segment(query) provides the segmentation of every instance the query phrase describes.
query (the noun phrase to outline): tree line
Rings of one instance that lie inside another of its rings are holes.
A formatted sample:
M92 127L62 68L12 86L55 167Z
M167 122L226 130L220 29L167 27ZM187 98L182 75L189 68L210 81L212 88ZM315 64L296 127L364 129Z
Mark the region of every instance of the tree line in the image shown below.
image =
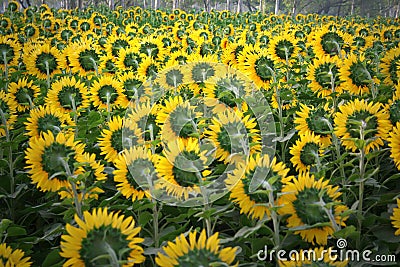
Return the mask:
M356 15L367 17L373 17L377 16L397 18L399 16L400 0L321 0L225 0L17 0L23 8L33 5L38 6L42 4L46 4L51 7L69 9L78 8L82 9L92 5L107 5L112 9L119 5L125 8L132 6L139 6L143 8L166 9L200 10L209 11L213 9L218 10L228 10L232 12L260 11L266 13L271 13L278 14L282 13L295 15L300 13L304 14L311 13L315 13L323 15L333 15L337 16ZM3 13L9 0L2 0L3 4L0 7L0 11Z

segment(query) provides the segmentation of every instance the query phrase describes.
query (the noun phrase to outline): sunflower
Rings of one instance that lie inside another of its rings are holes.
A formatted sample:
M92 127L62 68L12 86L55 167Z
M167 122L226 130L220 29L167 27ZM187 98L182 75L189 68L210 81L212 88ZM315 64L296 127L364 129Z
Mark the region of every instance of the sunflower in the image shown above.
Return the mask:
M0 70L1 70L5 71L5 67L6 65L8 69L11 66L16 66L18 65L18 61L20 54L21 47L18 41L13 39L11 35L3 35L5 36L0 36Z
M389 99L387 104L385 104L385 110L389 113L390 117L390 122L394 125L398 122L400 122L400 85L396 85L395 88L395 90L391 99Z
M124 34L116 35L118 34L114 35L111 35L108 40L107 44L105 46L105 52L110 55L111 55L116 58L118 57L119 51L121 49L126 49L131 46L132 46L133 42L131 42L131 38Z
M98 72L102 74L110 74L112 75L116 74L119 69L118 68L116 65L116 61L118 60L111 55L105 54L101 56L100 55L99 63L100 61L100 65L98 67Z
M82 266L94 265L98 266L103 265L118 265L123 263L123 266L133 266L141 263L145 261L144 250L139 244L143 242L143 238L138 237L141 227L135 227L135 222L133 218L124 216L114 212L108 212L107 208L98 208L91 212L85 211L82 219L75 215L75 219L77 227L67 224L66 227L67 234L61 235L61 250L60 255L68 260L64 264L64 266Z
M183 100L182 96L175 96L165 100L159 111L157 115L156 121L159 126L162 129L161 134L161 139L167 141L172 141L180 137L185 138L189 138L191 134L195 133L199 130L195 126L200 122L198 118L202 117L202 112L196 111L197 106L193 106L188 100Z
M321 58L326 55L333 56L338 56L341 58L347 53L353 50L353 39L351 35L343 32L339 30L331 30L327 24L309 36L313 39L309 40L311 46L313 50L316 55L316 57Z
M158 63L150 57L144 57L139 65L137 69L137 74L147 78L148 79L153 79L156 77L159 70L159 63Z
M24 27L23 31L26 37L26 38L34 40L38 38L40 34L40 31L38 27L34 24L28 24Z
M204 229L200 234L198 240L196 240L197 235L197 231L191 232L190 231L188 239L182 234L176 238L174 243L169 242L167 246L163 247L162 252L157 253L156 262L160 267L193 266L238 266L238 263L234 264L235 259L235 255L237 248L228 247L221 249L220 246L220 241L218 237L218 232L208 238Z
M217 114L224 111L227 107L235 109L241 106L239 100L252 92L250 91L255 89L253 84L245 77L241 77L238 75L227 73L226 74L220 73L217 78L211 79L210 83L206 83L203 89L204 99L204 103L209 107L213 107L213 112ZM246 103L244 101L242 105Z
M40 88L37 86L33 84L33 81L29 81L29 83L27 78L22 78L17 81L18 82L13 82L9 84L9 92L14 100L17 104L17 109L19 112L23 112L27 110L28 110L34 106L34 100L39 96L40 92Z
M139 129L146 142L152 140L151 134L153 138L157 136L160 130L160 129L156 122L156 116L159 111L159 105L151 105L150 101L146 101L144 102L140 102L130 106L125 116L126 118L126 123L136 125ZM150 133L150 128L151 130L152 133Z
M288 64L293 63L297 56L300 50L297 44L297 40L292 34L288 33L280 33L282 34L271 37L269 45L267 50L273 60L277 63L281 63Z
M389 147L391 147L391 157L392 157L397 168L400 170L400 122L397 122L393 129L390 133L390 137L388 139L389 143Z
M188 57L187 67L183 69L184 75L184 83L190 84L195 83L199 84L200 83L204 83L213 78L217 76L220 72L224 65L218 63L218 59L216 55L208 56L202 56L197 54L193 54Z
M133 146L143 144L143 140L142 135L139 128L133 123L128 123L119 116L114 116L107 124L107 129L103 130L99 139L99 146L101 151L101 155L105 155L105 160L112 163L118 158L118 154L122 152L124 147L128 146ZM123 136L125 140L123 140ZM127 144L127 142L131 142Z
M310 82L309 86L311 90L315 93L320 97L325 98L330 96L334 93L337 94L341 94L344 89L339 77L339 73L341 62L338 57L332 57L328 55L324 55L323 57L314 59L312 64L310 64L308 73L307 78Z
M333 223L330 218L334 218L335 224L345 226L344 222L347 218L341 215L348 208L340 202L339 198L341 194L338 187L334 187L322 178L317 180L307 172L299 173L298 178L293 179L293 181L287 183L283 186L281 199L282 203L279 213L283 215L290 215L287 219L287 226L293 229L295 234L300 234L304 240L313 244L326 245L328 237L334 233ZM305 228L306 229L296 230L297 227Z
M0 27L1 27L5 30L10 30L12 28L14 29L13 25L10 18L5 16L1 16L3 17L0 17Z
M24 267L28 267L32 265L32 262L29 261L31 257L25 257L24 258L25 254L21 249L16 249L14 250L9 246L5 243L1 243L3 244L0 244L0 266L15 267L13 266Z
M343 87L351 93L355 95L361 95L370 92L370 87L374 85L371 84L378 84L379 80L375 76L375 72L372 68L373 65L364 58L363 54L358 56L354 54L350 54L343 62L343 64L340 68L339 73L340 79L343 83Z
M105 109L109 108L111 112L111 110L117 108L117 107L126 105L127 100L124 94L123 95L122 87L121 83L117 80L112 77L114 76L101 76L98 80L94 82L91 88L90 92L92 96L93 105L99 109Z
M197 138L187 138L189 139L178 138L177 140L169 141L164 149L164 156L160 156L155 166L158 174L161 178L158 182L156 186L157 189L165 189L168 194L173 196L180 200L183 197L185 201L189 198L189 194L195 196L201 193L201 189L202 183L210 172L206 170L207 164L206 150L201 151L200 145Z
M295 167L300 173L304 172L309 171L311 167L319 164L319 157L322 156L323 150L321 141L319 135L316 135L312 132L307 132L303 135L300 135L300 139L296 141L296 143L291 147L290 152L292 156L291 161Z
M335 250L330 247L328 248L320 247L312 249L304 250L300 250L299 252L286 257L286 260L281 260L278 262L280 267L296 267L317 266L342 267L348 266L348 260L341 261L338 256L337 250Z
M163 42L162 42L161 38L160 38L153 36L149 36L147 37L141 38L140 44L138 45L138 49L140 53L155 60L163 60L163 59L165 55L166 51L164 48Z
M220 113L211 119L211 124L205 133L216 146L216 157L220 160L226 163L239 161L243 155L244 156L251 155L261 150L259 130L256 128L257 124L254 117L252 118L248 115L243 115L243 113L239 111L234 112L234 111L227 110L222 113Z
M51 77L55 74L61 73L60 68L61 55L60 51L49 43L45 43L45 44L38 46L29 54L24 54L23 60L26 66L28 74L34 75L40 79L46 79L47 77Z
M72 37L75 35L75 31L73 29L69 28L63 28L59 30L58 36L58 40L61 40L67 42L67 43L71 41Z
M399 83L400 75L398 75L400 60L400 47L396 47L386 51L384 55L381 59L380 65L381 73L382 73L384 78L383 82L387 85L398 85Z
M171 90L177 90L180 86L184 84L185 78L184 76L185 74L178 62L174 61L169 61L158 74L154 82L159 83L162 88L166 91Z
M260 50L256 49L254 50L245 51L240 58L239 61L239 69L245 74L260 88L269 89L271 81L273 83L275 73L274 72L275 68L275 64L269 54L266 50Z
M71 186L67 179L67 172L70 172L74 175L78 175L84 173L83 167L74 168L74 163L83 163L84 161L83 154L85 145L75 141L73 135L66 135L61 132L54 136L52 132L49 131L38 138L31 139L29 146L25 152L28 172L33 183L42 191L47 192L45 191L58 192L62 187L70 188Z
M61 132L65 127L67 132L73 132L73 129L74 123L68 113L65 113L58 109L55 109L49 106L39 106L31 110L28 119L27 117L27 122L25 122L27 134L31 138L40 137L44 132L51 131L55 135L59 132Z
M400 200L398 197L397 199L397 208L394 208L393 211L393 215L389 218L392 220L392 224L395 229L396 227L395 235L400 235Z
M0 91L0 111L2 114L0 117L0 137L6 135L5 125L3 125L3 122L2 115L4 115L6 122L7 126L7 130L9 130L13 129L13 125L15 121L16 123L17 117L17 103L14 99L10 93L5 93L4 91Z
M86 108L90 106L90 96L87 88L85 84L72 76L73 77L63 77L52 84L51 89L47 92L46 103L53 109L59 109L65 113L69 113L73 111L79 111Z
M296 130L298 130L300 135L305 135L307 132L312 133L320 138L321 144L324 149L331 144L330 128L328 123L333 124L327 111L321 108L315 108L314 106L308 107L307 105L301 104L300 111L296 112L297 117L293 120L296 125Z
M95 26L94 25L92 21L85 19L81 19L79 23L78 29L82 32L89 32L94 29Z
M59 64L60 69L65 73L71 73L72 71L71 63L70 60L70 56L74 53L76 48L75 49L76 44L74 43L68 43L64 48L62 51L60 58Z
M122 85L122 91L127 99L129 100L134 99L139 99L143 101L151 96L151 93L146 91L145 90L144 86L142 86L146 81L146 77L140 76L141 75L136 75L132 72L128 72L126 73L120 74L118 78L119 81Z
M86 76L95 72L98 72L99 66L100 55L99 51L98 46L91 41L86 40L86 41L75 42L73 45L73 49L68 57L70 64L72 72L77 73L82 76Z
M128 199L132 199L132 201L143 199L145 197L149 198L150 194L148 190L144 191L140 187L147 184L146 189L150 189L152 182L158 179L156 173L155 164L157 157L151 151L144 147L130 147L129 150L124 150L122 154L118 155L118 157L115 161L114 180L117 184L116 185L117 189Z
M189 56L186 52L180 49L176 51L175 52L171 52L169 55L169 61L176 62L178 62L180 66L186 64Z
M139 52L138 48L130 47L126 48L123 48L119 50L119 55L117 60L116 61L116 67L117 67L122 71L137 71L137 70L139 66L142 61L142 58Z
M360 132L362 128L364 133L364 139L367 143L365 149L366 154L373 149L383 145L383 141L387 136L392 127L389 118L389 114L383 109L381 109L381 103L369 103L363 99L361 100L357 99L348 103L338 107L340 111L336 113L334 120L336 126L335 133L338 137L342 139L342 143L346 148L355 152L357 148L355 139L361 139Z
M233 172L229 173L226 183L230 191L230 197L234 203L238 203L240 208L240 212L245 214L254 219L262 219L266 216L270 216L270 206L269 195L255 192L250 192L250 183L256 179L267 182L272 188L276 205L279 205L280 200L276 198L278 192L280 192L282 185L292 180L293 176L288 176L289 169L281 162L277 162L275 157L271 163L268 155L264 155L256 154L255 156L251 157L247 163L240 162Z

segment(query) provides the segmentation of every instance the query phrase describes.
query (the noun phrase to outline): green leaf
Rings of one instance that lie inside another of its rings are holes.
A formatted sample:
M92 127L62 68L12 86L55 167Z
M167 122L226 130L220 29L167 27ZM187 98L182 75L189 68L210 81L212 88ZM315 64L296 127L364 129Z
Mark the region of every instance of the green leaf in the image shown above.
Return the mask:
M27 234L26 230L22 227L18 226L12 226L7 229L7 234L9 237L16 236L20 236L27 235Z
M389 226L386 226L382 225L374 231L373 232L374 236L378 239L384 241L384 242L400 244L400 236L396 236L395 233L394 235L395 229Z
M55 267L62 266L64 259L58 254L60 253L59 249L55 249L49 253L45 259L42 264L42 267Z
M351 236L357 235L358 234L355 226L351 225L349 226L344 228L334 233L334 237L339 238L345 238L345 239Z
M153 215L150 212L146 211L142 213L141 213L138 220L139 224L139 225L143 226L147 224L153 219Z

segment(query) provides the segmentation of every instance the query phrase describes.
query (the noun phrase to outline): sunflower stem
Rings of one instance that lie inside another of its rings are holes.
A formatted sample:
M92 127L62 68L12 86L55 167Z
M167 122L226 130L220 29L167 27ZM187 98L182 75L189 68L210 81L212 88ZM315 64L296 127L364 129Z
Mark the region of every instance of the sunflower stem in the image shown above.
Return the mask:
M62 163L67 175L69 181L71 185L71 189L73 194L74 203L77 214L79 218L83 220L82 207L81 202L80 202L76 186L74 179L75 178L67 162L64 158L61 157L57 159ZM82 197L82 202L83 200L83 195Z
M73 96L73 95L70 94L69 97L70 100L72 105L73 113L73 119L76 126L77 124L77 110L75 100ZM77 138L78 134L78 127L75 127L75 138Z
M336 223L336 221L332 212L332 209L327 209L326 206L325 202L323 200L321 196L320 202L323 209L329 218L330 222L332 223L332 227L335 233L336 232L340 230L340 226Z
M196 173L196 175L198 179L201 192L204 201L203 205L203 210L204 214L207 214L206 211L208 211L210 208L208 196L207 192L204 187L203 184L203 178L199 170L197 170ZM212 225L210 217L207 215L206 216L202 218L204 219L206 226L207 235L209 238L212 234Z
M283 138L284 136L284 129L283 112L281 100L280 96L280 92L278 86L276 86L276 97L278 105L278 115L280 127L280 138ZM285 162L285 142L280 142L281 146L281 152L282 162Z
M47 79L46 78L47 84L47 89L50 90L50 75L49 64L47 60L45 62L46 71Z
M149 127L149 131L151 143L151 147L152 155L156 154L155 153L154 137L154 132L153 125L151 124L149 124L148 129Z
M33 109L35 107L33 103L32 98L28 95L30 94L26 94L25 96L29 103L30 107L30 109Z
M317 173L320 173L321 169L321 163L318 151L313 151L312 153L314 156L316 163Z
M8 80L8 67L7 62L6 51L3 51L2 56L3 54L4 68L4 74L7 82ZM8 93L8 86L5 87L5 92Z
M284 47L285 52L286 68L286 82L288 82L290 78L290 70L289 72L290 68L289 57L288 51L289 52L287 47L285 45Z
M369 80L370 80L371 87L371 91L373 100L376 98L377 94L377 93L375 89L375 84L370 73L367 69L366 66L363 65L363 72L367 75Z
M276 212L275 209L271 209L271 213L270 215L273 223L274 235L274 241L275 249L280 248L280 242L281 244L280 237L280 230L279 232L280 226L280 221ZM268 191L268 196L270 208L275 206L275 201L273 193L274 191L271 185L267 181Z
M329 70L328 75L330 76L331 86L331 92L333 104L334 112L335 114L337 110L337 102L336 93L335 82L335 78L333 74L332 69L333 66L331 66Z
M110 112L110 101L111 95L110 97L110 92L107 91L106 96L107 112L107 122L110 122L111 115Z
M154 240L155 248L159 248L159 213L157 205L157 201L156 200L152 198L153 204L153 224L154 236Z
M8 165L9 165L10 185L10 191L11 195L13 195L15 191L15 184L14 169L13 154L12 147L10 143L11 140L6 118L4 113L2 109L0 107L0 116L3 124L5 128L5 135L7 143L9 143ZM10 216L13 222L15 219L15 210L14 205L15 207L14 197L9 200L11 201L10 205L11 207L10 212Z
M334 45L335 45L338 52L338 55L340 59L343 59L343 55L342 54L340 45L337 41L333 41Z
M116 254L114 250L108 243L109 242L104 241L102 242L101 243L101 247L106 250L109 256L110 256L111 262L110 266L113 267L119 267L120 265Z
M90 56L89 59L93 64L95 71L97 77L99 75L98 68L96 61Z
M364 121L361 122L360 131L360 141L361 139L363 145L360 149L359 158L359 172L360 178L359 176L359 181L358 212L357 216L358 224L358 237L356 245L357 248L360 248L361 243L362 219L363 214L364 186L364 182L366 166L365 159L366 151L365 142L364 144L365 136L364 131L367 125Z
M332 125L328 119L323 118L323 121L327 124L329 128L332 133L332 141L334 145L335 149L336 156L336 160L339 160L341 157L340 147L339 140L334 132L333 126ZM344 168L342 164L339 165L339 170L341 175L342 181L342 187L345 188L347 187L347 181L346 181ZM346 194L343 194L343 200L346 204L347 198Z

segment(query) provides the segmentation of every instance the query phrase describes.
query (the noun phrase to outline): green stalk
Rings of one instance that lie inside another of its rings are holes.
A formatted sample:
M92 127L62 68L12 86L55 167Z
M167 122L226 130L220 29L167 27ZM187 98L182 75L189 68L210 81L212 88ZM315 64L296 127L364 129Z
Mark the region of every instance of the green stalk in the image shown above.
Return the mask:
M11 140L6 118L4 113L2 109L0 107L0 116L3 124L5 128L5 134L7 143L9 143L8 165L9 165L10 185L10 194L13 195L15 191L15 185L14 168L13 155L12 146L10 143ZM14 214L15 209L15 205L14 198L11 198L10 201L11 201L10 206L11 206L10 213L10 215L13 222L15 219L15 212Z
M202 194L204 203L203 204L203 209L204 215L206 211L210 209L210 206L208 202L208 197L207 190L204 190L204 186L201 184L203 183L202 178L200 171L197 171L196 174L197 178L198 177L201 193ZM212 227L211 220L208 216L204 218L203 218L205 222L206 226L207 235L209 238L212 234Z
M7 82L8 80L8 69L7 60L6 53L4 50L3 52L2 55L3 53L4 69L4 74ZM8 91L8 85L6 83L7 87L6 85L5 89L6 94Z
M270 215L273 223L274 235L274 242L275 248L280 248L280 242L281 244L280 237L280 221L278 215L274 209L271 209L271 213ZM267 182L267 186L269 203L270 207L274 207L275 205L275 200L273 194L273 189L271 185Z
M375 97L376 99L377 93L375 89L375 84L370 73L366 68L366 66L362 66L365 68L363 68L363 72L368 76L368 78L371 82L371 88L372 98L374 101Z
M157 200L156 200L152 198L152 202L154 203L153 208L153 224L154 236L154 240L155 248L158 248L160 244L159 243L159 213L157 205Z
M153 221L154 241L155 247L158 248L160 244L159 243L159 211L157 205L158 203L156 199L152 197L151 200L153 203ZM154 134L153 126L151 123L149 126L149 131L151 143L151 147L152 155L155 155ZM150 192L154 192L154 189L150 173L147 173L147 178Z
M120 265L116 254L114 250L108 243L109 242L104 241L100 243L101 247L106 250L111 260L111 264L110 262L111 267L119 267Z
M61 157L57 159L62 162L63 165L67 175L68 179L70 182L74 200L75 207L78 217L83 220L82 207L81 203L79 200L78 194L76 186L76 183L73 181L74 177L73 173L71 171L69 166L67 162L64 158ZM82 202L84 196L82 194Z
M47 87L49 91L50 89L50 73L48 61L46 60L45 62L46 70L47 80L46 78L47 83Z
M93 63L95 70L96 76L98 76L99 75L98 68L96 61L91 57L89 57L90 61Z
M360 139L362 140L363 144L362 148L360 148L359 159L359 172L360 176L359 178L360 182L359 183L358 210L358 214L357 218L358 222L358 230L359 234L356 245L357 248L360 248L361 242L362 220L363 210L364 190L365 182L364 184L366 166L365 159L366 153L365 148L366 150L366 146L364 142L365 141L364 130L366 126L366 124L363 120L362 123L360 127Z
M107 91L106 95L107 113L107 122L110 122L111 115L110 100L111 97L109 92Z
M332 141L334 145L335 149L336 157L337 160L341 158L340 147L339 139L337 137L334 132L333 126L331 124L328 119L324 119L324 122L327 123L327 124L329 128L332 133ZM345 188L347 184L347 181L346 181L344 168L342 164L340 164L339 168L342 179L342 186ZM343 201L346 202L347 196L346 198L346 194L343 194Z
M74 113L73 120L76 126L77 124L77 110L75 100L74 98L75 94L71 95L69 95L70 100L72 105L73 113ZM78 134L78 127L75 127L75 138L77 138Z

